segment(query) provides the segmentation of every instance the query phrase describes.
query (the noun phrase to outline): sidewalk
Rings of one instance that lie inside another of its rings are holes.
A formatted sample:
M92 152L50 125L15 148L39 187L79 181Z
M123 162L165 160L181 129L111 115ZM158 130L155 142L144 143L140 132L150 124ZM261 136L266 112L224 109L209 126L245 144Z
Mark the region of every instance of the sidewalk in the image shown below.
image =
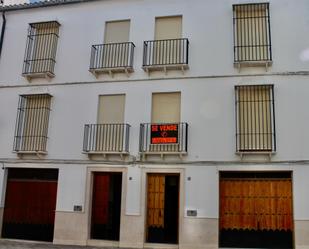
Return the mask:
M112 247L100 247L82 246L71 246L59 245L55 245L51 243L30 242L18 241L10 240L0 239L0 249L115 249L115 247L111 248Z

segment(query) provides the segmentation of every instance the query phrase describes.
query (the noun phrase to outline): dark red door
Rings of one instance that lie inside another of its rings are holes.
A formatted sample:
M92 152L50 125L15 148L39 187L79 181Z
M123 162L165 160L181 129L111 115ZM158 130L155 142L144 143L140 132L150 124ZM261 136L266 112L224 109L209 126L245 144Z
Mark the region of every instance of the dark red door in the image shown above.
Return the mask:
M120 223L121 203L122 176L122 173L110 172L98 172L94 174L93 182L92 211L91 236L93 239L112 240L119 240Z
M57 189L57 179L53 179L55 175L58 175L57 170L52 170L49 178L45 171L40 177L41 170L36 171L35 169L9 169L6 192L3 222L2 237L7 238L11 238L31 240L53 241L53 235L56 203ZM21 173L26 171L26 174Z

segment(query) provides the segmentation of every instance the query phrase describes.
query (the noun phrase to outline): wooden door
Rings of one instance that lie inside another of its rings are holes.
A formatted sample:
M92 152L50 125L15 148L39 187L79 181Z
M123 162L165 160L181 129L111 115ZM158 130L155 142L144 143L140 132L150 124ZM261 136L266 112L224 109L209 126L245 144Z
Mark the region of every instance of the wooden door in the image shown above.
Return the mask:
M109 210L109 197L110 189L109 191L110 185L110 176L107 174L102 173L104 174L95 174L94 176L93 191L93 195L92 216L92 224L107 224L108 222Z
M150 174L148 177L148 190L147 205L148 209L147 220L147 227L165 228L164 227L164 208L165 200L164 202L165 194L165 175L159 174Z
M293 229L292 196L292 179L232 179L220 179L220 229L246 229L253 230L292 231Z
M148 191L147 198L147 211L146 226L147 236L146 241L152 243L161 243L178 244L178 231L179 203L179 175L173 174L148 174L148 180L147 187Z

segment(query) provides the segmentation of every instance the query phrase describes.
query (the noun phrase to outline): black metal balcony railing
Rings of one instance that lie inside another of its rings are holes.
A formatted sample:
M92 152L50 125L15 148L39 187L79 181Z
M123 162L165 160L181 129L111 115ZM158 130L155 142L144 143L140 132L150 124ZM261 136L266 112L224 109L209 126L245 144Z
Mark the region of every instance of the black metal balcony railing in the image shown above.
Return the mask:
M125 68L133 68L134 49L135 45L131 42L126 42L122 43L111 43L96 45L92 45L91 51L90 70L108 69Z
M188 65L189 51L189 40L186 38L182 38L180 39L156 40L148 41L144 41L143 67L155 66L178 65Z
M27 136L15 136L14 141L14 146L13 151L19 153L34 152L38 153L39 152L41 153L46 152L46 148L48 137L44 135L31 135Z
M167 123L162 124L148 123L143 123L141 124L140 125L140 136L139 151L142 153L187 153L188 141L188 124L186 123L177 123L177 131L175 136L175 143L153 143L152 130L152 126L157 125L161 126L162 125L175 125L175 123L171 124Z
M111 152L128 153L129 151L129 138L130 124L86 124L84 129L84 133L83 152L107 152L113 153Z
M256 3L252 4L245 4L233 5L234 48L234 63L245 62L273 61L272 60L271 33L270 28L270 18L269 3Z

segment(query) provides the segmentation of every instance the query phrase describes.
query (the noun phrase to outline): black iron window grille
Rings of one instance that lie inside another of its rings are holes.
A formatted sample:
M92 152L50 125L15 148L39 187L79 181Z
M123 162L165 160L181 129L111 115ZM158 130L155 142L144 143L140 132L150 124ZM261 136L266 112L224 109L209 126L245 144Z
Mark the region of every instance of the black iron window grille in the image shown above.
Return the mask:
M51 99L51 95L47 94L40 94L36 95L21 95L19 99L16 124L15 131L14 146L13 150L16 152L46 152L47 139L50 109Z
M29 76L29 74L46 75L50 77L54 77L54 71L57 46L59 35L59 28L60 24L56 21L49 22L35 23L30 24L28 31L26 48L23 69L23 76Z
M235 96L236 118L236 152L250 152L254 151L275 152L276 148L275 121L274 108L274 96L273 85L246 85L242 86L235 86Z
M144 123L140 124L140 132L139 151L142 153L156 154L169 153L176 154L174 153L185 154L187 153L188 143L188 124L186 123L177 123L178 127L177 136L175 140L177 142L173 143L152 143L152 136L151 134L152 126L157 125L174 125L175 123L171 124L167 123L158 124L154 123Z
M185 67L188 66L189 50L189 40L186 38L182 38L178 39L156 40L148 41L144 41L143 65L143 67L158 66L166 66L181 65Z
M121 43L109 43L96 45L92 45L91 52L90 71L97 71L107 69L117 69L121 68L122 69L133 70L134 49L135 47L134 43L130 42L125 42Z
M87 153L129 153L129 140L130 124L86 124L84 128L84 134L83 151Z
M271 33L270 28L270 20L269 3L257 3L253 4L247 4L233 5L233 16L234 38L234 63L245 62L256 62L263 61L265 62L272 61Z

